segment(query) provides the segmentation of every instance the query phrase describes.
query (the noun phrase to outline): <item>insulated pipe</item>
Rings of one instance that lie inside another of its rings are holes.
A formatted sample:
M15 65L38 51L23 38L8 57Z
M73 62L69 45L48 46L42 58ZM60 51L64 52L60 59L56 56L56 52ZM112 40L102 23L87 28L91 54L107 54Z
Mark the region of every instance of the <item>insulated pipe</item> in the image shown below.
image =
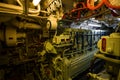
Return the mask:
M96 7L94 4L94 0L87 0L87 6L90 10L94 10L99 8L103 5L104 1L102 0L100 0L102 1L98 3ZM93 5L90 4L92 1Z
M30 11L28 12L32 14L33 12L33 14L41 12L40 11L40 5L37 5L37 9L31 9L27 10ZM21 0L17 0L18 4L23 8L23 4L19 1ZM24 0L26 1L28 0Z
M84 2L80 2L76 4L75 8L70 11L69 13L66 14L63 16L63 19L65 19L67 14L69 15L75 12L77 12L77 17L74 17L75 18L79 19L81 17L80 14L82 13L80 12L81 10L87 9L87 8ZM79 5L82 5L82 7L78 8ZM77 12L78 11L78 12ZM73 17L72 18L73 18Z
M120 10L120 5L118 6L114 5L109 2L109 0L103 0L105 5L108 7L109 7L109 9L113 11L113 12L116 16L120 15L120 11L119 8ZM118 3L119 3L119 2L118 1Z
M23 22L18 21L20 22L16 21L13 21L12 24L17 27L19 28L30 29L41 29L41 26L37 24L33 23Z
M36 24L30 23L25 23L22 22L18 23L19 25L18 24L18 28L19 26L20 24L20 29L21 28L25 28L26 30L26 28L31 29L41 29L41 26ZM16 24L17 25L17 22Z
M120 6L117 6L110 4L108 0L103 0L105 5L110 8L116 9L120 9Z
M22 14L23 10L23 6L22 8L21 4L18 4L21 6L11 5L13 4L0 3L0 12L1 10L5 12L5 11L10 13L14 13L18 12ZM35 15L39 15L40 9L40 4L39 6L38 4L37 9L33 9L29 8L28 13L28 14L33 15L31 14Z
M93 56L106 60L107 61L108 61L118 64L120 64L120 60L115 59L108 57L105 56L105 55L98 52Z
M75 9L74 9L69 13L71 13L82 10L88 8L86 7L84 2L79 2L78 4L77 2ZM83 6L79 8L76 6L81 5Z
M23 9L23 13L26 15L28 15L29 9L29 3L28 5L29 1L30 0L25 0L24 3Z
M2 8L14 10L18 10L22 11L22 8L19 6L12 5L12 4L0 3L0 8Z

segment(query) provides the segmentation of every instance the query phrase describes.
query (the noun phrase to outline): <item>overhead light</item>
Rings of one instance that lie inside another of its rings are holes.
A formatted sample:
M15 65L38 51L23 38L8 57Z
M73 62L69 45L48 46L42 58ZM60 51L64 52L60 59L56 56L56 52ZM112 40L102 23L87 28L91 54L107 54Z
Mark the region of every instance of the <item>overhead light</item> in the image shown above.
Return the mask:
M88 26L98 27L102 27L101 26L100 24L89 23Z
M34 7L35 6L37 6L41 0L33 0Z

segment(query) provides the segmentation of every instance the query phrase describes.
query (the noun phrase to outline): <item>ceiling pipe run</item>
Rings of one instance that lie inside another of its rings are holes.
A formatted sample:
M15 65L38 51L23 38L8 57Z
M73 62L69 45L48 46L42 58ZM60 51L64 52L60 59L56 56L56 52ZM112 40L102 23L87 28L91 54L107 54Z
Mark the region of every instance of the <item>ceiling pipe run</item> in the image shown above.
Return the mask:
M99 8L105 3L103 2L105 1L101 0L96 6L94 0L87 0L87 6L90 10L94 10Z
M103 0L105 5L110 8L116 9L120 9L120 5L116 5L118 4L114 5L110 3L110 0ZM114 0L114 3L116 1L117 4L117 1L118 0ZM120 2L120 1L119 0L119 2Z

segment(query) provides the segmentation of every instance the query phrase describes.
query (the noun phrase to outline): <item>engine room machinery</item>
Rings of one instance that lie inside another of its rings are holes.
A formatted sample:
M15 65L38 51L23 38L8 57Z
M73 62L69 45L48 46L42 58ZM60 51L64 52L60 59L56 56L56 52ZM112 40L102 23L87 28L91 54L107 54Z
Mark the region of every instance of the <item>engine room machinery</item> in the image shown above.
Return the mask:
M89 68L91 60L92 60L93 56L97 49L96 46L97 41L99 40L101 36L109 34L107 30L97 30L99 31L81 29L69 28L63 27L65 28L59 28L58 21L60 20L63 13L62 8L62 4L61 0L49 0L49 2L46 0L41 0L40 4L36 5L38 4L33 5L31 0L15 0L17 1L9 0L1 0L0 3L0 80L71 80L80 73L84 71ZM113 48L108 48L107 52L108 51L114 52ZM119 50L115 55L115 56L119 56Z
M99 40L98 45L99 50L95 55L95 57L102 59L106 62L105 63L104 65L105 69L100 72L96 74L92 73L88 73L90 77L91 76L92 78L90 79L95 80L120 80L120 34L119 32L120 28L118 25L117 31L113 33L112 33L108 36L101 36L103 37Z

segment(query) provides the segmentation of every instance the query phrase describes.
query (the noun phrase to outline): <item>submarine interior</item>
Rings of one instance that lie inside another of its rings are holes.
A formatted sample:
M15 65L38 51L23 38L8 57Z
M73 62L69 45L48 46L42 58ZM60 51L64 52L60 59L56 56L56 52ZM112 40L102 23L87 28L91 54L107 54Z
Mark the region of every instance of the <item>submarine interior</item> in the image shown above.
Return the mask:
M0 0L0 80L120 80L120 0Z

